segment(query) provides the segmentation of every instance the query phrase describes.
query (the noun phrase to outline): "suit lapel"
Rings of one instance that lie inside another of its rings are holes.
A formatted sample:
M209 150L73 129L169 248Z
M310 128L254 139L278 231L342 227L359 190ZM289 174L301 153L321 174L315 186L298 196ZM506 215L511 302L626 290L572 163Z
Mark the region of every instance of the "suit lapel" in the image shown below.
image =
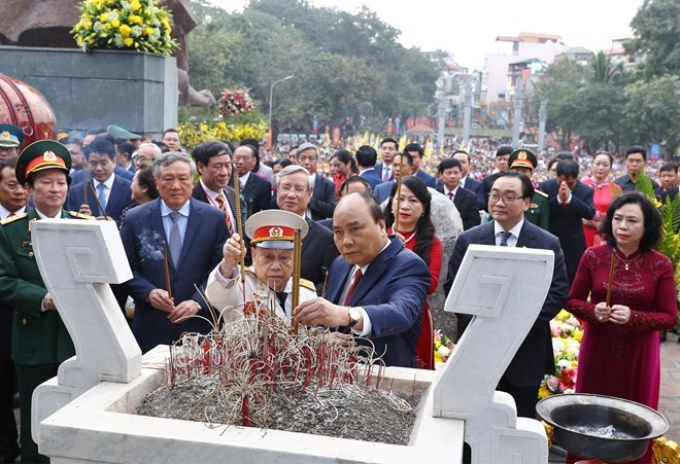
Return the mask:
M494 221L490 221L484 225L480 229L480 234L479 236L480 244L489 245L496 245L494 233Z
M401 242L396 238L391 241L390 245L377 256L369 265L365 274L357 286L349 302L350 305L354 304L368 293L371 289L375 287L380 277L382 276L386 269L386 260L388 259L398 252L403 246Z
M160 231L161 239L161 243L158 244L159 248L162 252L163 244L167 247L168 238L164 228L163 219L161 215L160 206L160 199L152 200L156 203L153 207L148 210L148 215L147 222L151 231ZM173 261L169 255L168 258L170 268L174 270Z
M327 299L330 301L340 305L345 302L339 301L342 291L346 285L347 278L352 267L350 264L343 260L339 263L338 261L337 274L335 269L333 269L335 275L342 276L337 280L333 279L329 279L329 287L327 290Z
M233 190L228 189L224 189L224 193L231 209L235 216L236 207L235 196L235 191Z
M525 221L520 232L516 246L517 247L535 248L536 234L531 230L531 226L528 225L528 221Z
M111 211L115 210L118 203L122 199L123 188L119 183L117 178L114 178L114 180L105 210L107 211L107 215Z

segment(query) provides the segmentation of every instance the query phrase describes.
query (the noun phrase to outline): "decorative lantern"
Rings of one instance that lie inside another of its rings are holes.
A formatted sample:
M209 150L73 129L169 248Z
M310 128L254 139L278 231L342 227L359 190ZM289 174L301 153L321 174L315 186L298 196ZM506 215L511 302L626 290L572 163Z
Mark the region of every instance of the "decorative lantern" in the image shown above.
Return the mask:
M20 148L22 149L35 141L45 139L55 139L55 133L56 122L53 110L45 98L34 88L19 80L0 73L0 123L8 123L20 127L24 134L24 141Z

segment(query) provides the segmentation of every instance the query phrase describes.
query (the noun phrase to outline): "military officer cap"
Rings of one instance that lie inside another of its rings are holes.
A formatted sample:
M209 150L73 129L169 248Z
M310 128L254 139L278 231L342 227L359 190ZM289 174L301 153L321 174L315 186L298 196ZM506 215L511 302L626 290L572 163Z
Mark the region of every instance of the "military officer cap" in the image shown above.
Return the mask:
M302 239L308 234L308 225L303 217L291 212L280 210L264 210L253 215L246 221L245 228L246 234L251 240L251 244L260 248L289 250L294 248L294 239L296 230L300 229Z
M39 140L24 148L20 154L16 164L15 171L18 182L23 185L27 180L30 174L48 169L59 169L64 171L68 177L71 167L71 158L70 153L64 145L54 140Z
M12 148L17 147L24 141L24 136L22 130L18 127L14 125L10 124L0 124L0 147L7 148Z
M522 167L530 169L533 171L536 167L538 163L536 156L529 150L525 149L517 149L512 152L508 160L508 164L512 170L512 168Z
M117 139L134 140L139 140L143 137L141 135L135 134L119 126L115 125L109 125L107 128L107 132L112 136Z

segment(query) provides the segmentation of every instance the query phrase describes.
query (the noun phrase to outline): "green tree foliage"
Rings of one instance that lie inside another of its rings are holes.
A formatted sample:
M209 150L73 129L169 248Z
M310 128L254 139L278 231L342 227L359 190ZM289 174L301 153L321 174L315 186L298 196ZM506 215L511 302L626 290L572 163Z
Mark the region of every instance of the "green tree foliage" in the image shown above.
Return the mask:
M628 85L625 90L626 101L624 124L627 144L647 144L651 142L664 142L666 153L675 153L678 146L677 124L680 119L680 78L676 76L663 76L648 82L639 80Z
M635 16L631 22L631 26L634 32L634 38L625 44L626 52L633 54L645 55L640 69L645 78L649 79L667 74L680 74L680 3L676 0L645 0Z
M397 42L400 32L379 19L375 13L364 7L354 14L331 8L315 8L306 0L252 0L242 13L230 13L212 6L204 0L192 0L191 5L200 25L189 36L190 73L193 87L210 89L216 94L226 87L246 87L264 115L268 112L271 83L291 74L295 78L276 85L272 105L274 130L310 132L314 116L323 121L331 121L335 124L347 117L354 117L355 124L363 116L373 115L378 121L374 127L382 127L388 117L407 117L422 113L432 101L440 68L417 49L406 49Z
M541 100L547 100L547 112L546 131L558 134L562 150L568 148L571 140L576 133L579 122L577 95L579 89L585 85L586 75L584 68L577 63L569 60L560 60L545 69L536 87L535 97L530 100L535 106L537 112Z

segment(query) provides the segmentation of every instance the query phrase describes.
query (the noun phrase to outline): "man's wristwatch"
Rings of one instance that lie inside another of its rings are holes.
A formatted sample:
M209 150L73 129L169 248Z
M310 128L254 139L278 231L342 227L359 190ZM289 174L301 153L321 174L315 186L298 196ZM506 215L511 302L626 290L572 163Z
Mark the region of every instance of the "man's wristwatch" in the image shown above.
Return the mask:
M200 303L194 300L196 307L198 312L200 313L202 309L202 307Z
M353 307L349 307L348 310L348 315L349 323L346 325L351 328L355 326L359 321L361 317L361 313L357 308Z

